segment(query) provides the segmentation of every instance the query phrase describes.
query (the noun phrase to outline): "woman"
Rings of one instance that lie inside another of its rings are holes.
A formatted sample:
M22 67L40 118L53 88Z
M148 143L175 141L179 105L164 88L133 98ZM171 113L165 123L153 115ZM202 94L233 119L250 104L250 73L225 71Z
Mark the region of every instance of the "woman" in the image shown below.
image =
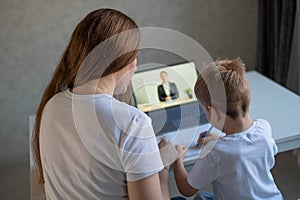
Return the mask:
M145 114L134 108L113 98L113 94L124 93L135 70L140 38L139 32L134 21L122 13L112 9L99 9L90 13L78 24L50 82L43 95L37 113L33 142L36 162L40 175L40 182L44 184L47 199L141 199L146 200L169 199L168 182L168 173L163 166L150 119Z

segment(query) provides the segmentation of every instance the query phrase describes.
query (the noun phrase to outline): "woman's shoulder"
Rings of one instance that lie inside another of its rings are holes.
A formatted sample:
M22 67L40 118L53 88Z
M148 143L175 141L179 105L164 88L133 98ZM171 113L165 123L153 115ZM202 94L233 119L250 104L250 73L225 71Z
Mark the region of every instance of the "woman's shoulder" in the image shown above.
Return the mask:
M59 92L53 96L53 97L49 99L44 108L44 110L48 110L53 111L57 109L66 108L64 107L68 106L68 103L65 98L64 91L60 92Z
M151 126L152 122L150 118L145 113L134 107L118 100L113 97L108 96L96 101L96 107L98 111L97 111L99 115L103 115L103 117L111 118L118 126L119 127L124 130L128 130L134 128L141 128L146 126L147 127Z
M118 100L113 97L111 97L111 104L113 112L120 113L124 116L124 115L130 118L136 118L140 120L150 120L150 118L143 112L137 108L124 102L122 102Z

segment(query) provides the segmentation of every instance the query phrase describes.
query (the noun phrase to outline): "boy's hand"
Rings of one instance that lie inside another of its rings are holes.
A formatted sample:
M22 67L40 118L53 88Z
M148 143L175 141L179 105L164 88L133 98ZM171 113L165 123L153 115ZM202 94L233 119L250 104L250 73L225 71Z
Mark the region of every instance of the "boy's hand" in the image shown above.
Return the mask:
M203 132L199 135L199 137L197 141L200 145L204 144L204 145L209 142L213 140L217 140L220 136L221 137L220 135L213 132L209 132L207 136L203 138L203 136L206 132L207 131Z
M176 151L178 152L178 156L176 162L179 161L183 161L183 159L185 156L188 150L188 148L183 145L175 145Z
M178 153L178 156L176 160L172 165L174 167L183 166L183 159L185 156L188 150L188 148L183 145L175 145L175 147Z

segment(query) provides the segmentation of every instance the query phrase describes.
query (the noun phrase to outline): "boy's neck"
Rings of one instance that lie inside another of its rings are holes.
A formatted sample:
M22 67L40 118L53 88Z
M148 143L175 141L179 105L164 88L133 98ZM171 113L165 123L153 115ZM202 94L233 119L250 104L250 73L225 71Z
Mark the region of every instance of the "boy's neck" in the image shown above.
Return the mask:
M247 112L244 117L238 117L237 119L233 119L228 116L226 116L225 122L224 126L223 131L226 135L234 134L235 133L239 133L244 131L248 129L253 123L253 121L250 116L248 112Z

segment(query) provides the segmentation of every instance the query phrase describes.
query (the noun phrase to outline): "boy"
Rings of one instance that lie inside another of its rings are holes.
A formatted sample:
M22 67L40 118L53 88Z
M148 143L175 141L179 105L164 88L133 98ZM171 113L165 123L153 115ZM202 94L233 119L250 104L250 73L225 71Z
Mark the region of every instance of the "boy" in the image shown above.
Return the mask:
M260 119L252 120L248 112L250 100L250 92L244 65L240 59L235 59L231 60L221 60L206 67L200 74L195 85L195 94L208 119L213 126L227 135L219 138L209 152L203 157L199 157L191 171L187 173L183 164L183 156L173 163L173 167L176 183L179 190L184 196L191 196L208 184L212 183L214 195L211 199L239 200L256 199L270 199L274 200L283 198L274 181L270 171L275 162L274 156L277 152L277 147L271 135L272 133L270 125L266 120ZM198 142L203 145L204 139L202 133L199 138ZM185 151L185 148L181 146L176 146L178 151ZM226 95L222 100L222 87Z

